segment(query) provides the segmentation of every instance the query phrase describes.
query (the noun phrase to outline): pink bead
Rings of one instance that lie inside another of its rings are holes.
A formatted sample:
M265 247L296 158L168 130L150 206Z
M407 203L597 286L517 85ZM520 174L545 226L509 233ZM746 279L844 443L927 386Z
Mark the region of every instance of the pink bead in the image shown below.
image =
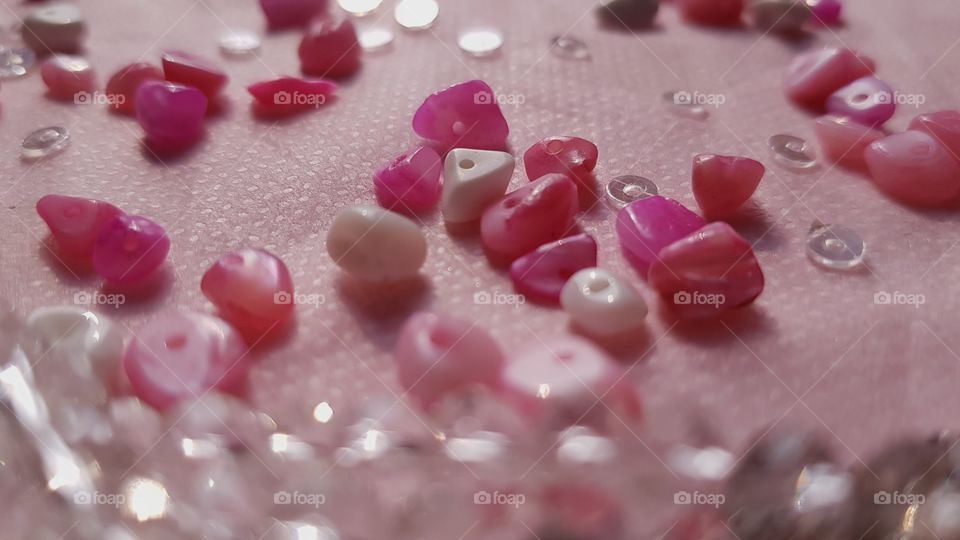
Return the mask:
M485 210L481 219L481 237L484 245L490 254L510 262L547 242L559 239L571 231L579 205L576 184L563 174L548 174L508 194L502 199Z
M731 216L750 198L757 188L765 172L763 164L755 160L743 157L700 154L693 160L692 186L693 194L705 217L712 220L721 219Z
M280 327L288 321L294 310L293 282L286 265L278 258L265 250L247 248L224 255L202 276L201 289L206 297L220 310L221 316L244 333L258 339L266 332Z
M874 61L852 50L844 48L827 48L799 54L791 63L784 76L785 91L788 98L801 105L821 110L825 105L826 101L834 92L858 79L872 74L875 68Z
M807 0L807 4L810 6L813 17L813 19L827 26L834 26L840 23L843 5L839 0Z
M360 69L362 49L359 45L356 29L350 19L339 15L320 16L311 22L299 46L299 56L303 74L320 77L339 79L351 76Z
M162 64L165 77L168 81L179 83L199 89L209 100L217 97L228 82L228 76L217 65L206 59L180 51L165 51L162 56Z
M856 169L865 169L864 153L867 147L874 142L886 136L882 131L837 115L827 115L817 119L814 127L814 131L827 158L836 163Z
M642 277L646 277L649 267L657 258L657 254L665 247L704 226L707 222L674 200L660 196L655 196L635 201L622 209L617 216L616 229L618 239L625 256Z
M559 304L561 291L564 285L571 276L580 270L597 266L597 242L588 234L577 234L543 245L514 261L510 268L510 276L516 291L529 300L545 304L555 305Z
M300 111L312 108L318 108L328 102L333 96L338 87L335 82L324 80L308 80L292 77L284 77L277 79L256 83L247 88L248 92L253 96L260 111L274 113L286 113Z
M260 0L260 5L271 30L295 27L304 27L317 15L327 10L327 0Z
M828 112L841 116L847 117L854 121L869 126L882 124L891 118L896 110L896 104L894 100L894 91L890 86L876 77L868 76L859 79L840 89L828 98L826 108Z
M485 150L505 150L509 128L492 89L484 81L472 80L452 86L431 95L420 106L415 113L413 120L413 129L420 137L446 151L455 147Z
M441 158L436 151L429 147L419 146L411 150L403 153L381 168L374 174L374 190L378 203L384 208L404 213L417 213L431 210L438 204L441 194Z
M924 206L938 206L956 197L960 191L960 165L951 153L928 133L917 131L908 131L892 135L872 143L865 152L865 158L873 181L879 188L893 197L906 203Z
M99 200L57 195L45 195L36 204L36 211L48 226L62 253L68 257L86 259L92 255L95 241L105 224L124 213L119 209L108 203Z
M664 302L677 314L685 318L713 317L735 308L749 304L761 293L764 287L764 276L750 245L725 222L714 222L661 250L658 259L649 269L648 282L661 296Z
M97 273L108 281L118 283L131 283L142 280L158 269L163 263L169 251L170 241L163 227L144 217L132 215L121 215L106 223L96 239L92 256L93 267Z
M913 119L909 126L910 130L925 132L929 134L948 150L956 160L960 161L960 112L953 110L948 110L920 115Z
M136 93L140 85L145 82L154 80L159 81L163 80L163 73L159 68L148 63L139 62L125 66L112 75L106 86L106 94L111 100L112 106L119 112L131 114L135 112Z
M137 90L136 105L137 118L149 141L161 147L179 148L187 146L195 142L202 136L204 120L207 108L207 99L203 93L195 88L165 81L148 81L141 84Z
M566 175L576 181L579 186L591 187L595 182L592 172L597 164L598 156L598 149L592 142L578 137L556 136L544 139L531 146L524 154L523 158L527 177L532 180L537 179L549 173L558 173Z
M58 99L71 99L78 103L86 104L82 99L84 93L89 94L96 88L95 73L90 63L82 57L56 54L43 61L41 65L41 78L50 91L50 95Z
M123 362L124 370L137 397L159 410L164 410L182 400L192 400L213 389L241 395L245 389L249 361L245 361L247 349L240 335L223 320L204 314L184 312L170 314L150 321L138 331L124 354Z
M503 353L498 345L486 331L476 325L448 316L425 312L420 312L411 316L403 326L394 349L400 386L418 401L427 410L449 393L462 390L474 385L498 386L504 363Z
M676 0L676 4L681 13L686 20L694 23L709 26L733 26L741 23L741 16L744 6L744 0Z

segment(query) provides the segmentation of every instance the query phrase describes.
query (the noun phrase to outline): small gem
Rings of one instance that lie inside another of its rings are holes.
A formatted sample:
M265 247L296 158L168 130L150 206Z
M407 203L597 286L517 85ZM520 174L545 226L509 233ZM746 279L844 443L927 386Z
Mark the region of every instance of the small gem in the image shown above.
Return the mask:
M358 71L361 66L362 49L359 44L356 28L349 18L339 15L331 15L317 18L309 26L298 48L301 70L304 74L312 76L337 79L349 77Z
M470 55L480 57L492 55L500 49L503 43L503 35L498 31L491 29L475 29L461 33L458 40L459 47Z
M36 55L31 49L25 48L12 48L0 46L0 79L9 79L21 77L26 74L36 61Z
M405 152L377 171L374 176L374 189L378 203L385 208L403 213L416 213L430 210L438 204L441 194L441 158L433 148L419 146L409 152Z
M114 218L124 213L111 204L99 200L50 194L39 199L36 205L37 212L47 225L61 252L69 257L82 258L89 258L92 254L95 241L104 226Z
M165 81L147 81L140 84L137 90L135 102L137 119L144 130L150 142L161 147L180 148L191 145L201 137L208 101L204 93L194 87Z
M710 114L705 107L694 102L693 96L690 92L683 90L672 90L664 93L662 97L665 104L672 113L680 117L699 120L705 120Z
M165 77L169 81L197 88L205 94L208 99L213 99L220 93L228 81L227 75L216 64L198 56L178 51L165 51L162 56L162 65Z
M621 335L642 326L648 311L647 305L640 294L630 285L619 277L599 268L588 268L579 271L570 278L562 289L560 300L564 310L570 315L572 321L591 335L602 337Z
M86 104L87 100L83 99L84 94L88 94L94 90L96 84L94 71L92 66L84 57L56 54L43 61L41 65L41 78L50 91L50 95L58 99L70 99L79 104Z
M866 245L857 233L846 227L838 225L827 225L814 223L808 233L806 243L806 253L811 260L822 267L841 270L854 268L862 264L866 250Z
M162 81L164 77L163 72L156 66L143 62L126 65L112 75L106 86L106 93L112 107L119 112L129 114L135 113L136 92L142 83L153 80Z
M559 303L562 288L574 273L585 268L595 267L597 263L597 242L590 236L584 233L567 237L541 246L514 261L510 267L510 276L516 291L532 301L550 305L555 305Z
M774 159L779 163L789 168L800 169L805 169L810 168L816 165L816 161L808 144L804 139L790 135L782 134L778 134L771 137L768 141L769 146L773 154Z
M394 17L396 21L400 26L410 30L420 30L428 28L433 25L437 18L439 13L439 4L434 0L402 0L396 6L394 12Z
M402 215L374 206L356 206L345 209L338 214L329 228L326 243L327 252L339 267L360 280L374 282L395 282L413 278L417 275L427 256L427 244L423 232L417 224Z
M551 52L558 57L579 60L590 59L590 53L587 44L579 39L574 37L563 35L559 35L551 38Z
M791 0L749 0L748 9L755 27L761 30L775 32L783 34L795 34L801 32L805 23L811 18L811 10L803 1Z
M935 138L923 131L908 131L894 134L872 143L866 150L864 155L872 181L882 190L891 196L908 204L923 206L938 206L949 202L960 193L960 165L953 154Z
M683 238L706 225L706 221L676 201L662 196L657 195L637 200L624 207L617 215L616 232L621 247L628 261L632 264L642 277L646 277L650 266L657 258L662 249Z
M700 154L694 158L691 186L696 200L707 219L721 219L731 216L750 198L757 188L765 172L765 168L762 163L745 157L708 154Z
M845 48L824 48L800 54L790 63L784 75L783 82L787 97L798 104L819 110L825 106L826 101L834 92L860 78L871 75L876 67L874 61L853 50Z
M361 17L369 14L374 11L382 4L383 0L337 0L338 5L345 11L355 16Z
M505 150L509 128L498 102L496 94L488 84L479 80L472 80L452 86L428 96L416 111L412 123L414 131L422 138L446 150L456 147L485 150Z
M244 56L253 53L259 49L261 45L261 38L255 32L242 30L236 30L224 34L220 37L219 44L221 50L224 54L232 56Z
M658 187L653 181L646 178L634 175L623 175L615 178L606 184L605 192L610 203L617 209L621 208L634 201L657 195L658 193Z
M47 157L62 151L67 147L69 140L69 133L66 128L60 127L45 127L37 130L25 137L22 143L21 157L26 160L34 160Z
M394 33L390 29L374 27L360 31L358 38L361 47L366 51L372 52L384 49L392 43L394 39Z
M140 281L152 274L162 265L170 249L170 240L162 226L144 217L132 215L121 215L104 224L95 242L92 257L94 270L107 281L118 283L130 283Z
M882 124L891 118L896 111L895 92L886 82L871 76L861 78L838 90L827 99L826 108L828 112L849 118L854 121L870 126Z
M549 173L558 173L566 175L575 180L579 187L592 191L596 183L592 172L596 166L599 155L597 146L592 142L582 138L565 136L556 136L543 139L530 147L524 154L523 158L525 170L529 179L535 180Z
M327 0L260 0L260 5L271 30L295 27L304 27L316 16L324 11L327 6Z
M24 18L21 34L24 43L34 51L40 54L46 54L52 52L75 53L81 49L86 30L86 24L82 14L77 6L70 4L52 4L35 9Z
M293 282L286 265L276 256L264 250L249 248L225 254L204 273L200 286L203 293L220 311L222 317L243 332L258 339L266 332L282 326L291 316L294 308Z

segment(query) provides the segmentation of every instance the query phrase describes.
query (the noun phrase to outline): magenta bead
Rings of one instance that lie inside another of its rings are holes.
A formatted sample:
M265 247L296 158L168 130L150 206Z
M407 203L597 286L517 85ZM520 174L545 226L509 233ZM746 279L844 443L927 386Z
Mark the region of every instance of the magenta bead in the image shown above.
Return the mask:
M578 137L556 136L538 141L525 152L523 158L526 174L531 181L550 173L559 173L569 176L581 186L590 187L595 183L592 172L596 166L598 158L598 149L594 143Z
M493 91L488 84L478 79L458 84L437 92L426 98L415 113L413 120L413 129L420 137L446 151L455 147L488 150L505 150L509 128Z
M882 124L891 118L896 110L894 90L886 83L875 77L870 76L861 78L838 90L828 98L826 106L828 112L834 114L846 117L863 125L872 126Z
M438 204L441 194L441 171L442 163L439 154L430 147L419 146L398 156L377 171L374 176L374 190L378 202L383 208L405 213L416 213L431 210Z
M960 112L953 110L946 110L932 113L922 114L913 119L909 126L909 130L926 132L945 148L956 160L960 161Z
M307 25L314 17L327 9L327 0L260 0L260 5L269 26L272 30L294 27L302 27Z
M764 164L746 157L708 154L700 154L694 158L691 184L694 196L705 217L712 220L730 217L748 201L759 185L765 172Z
M298 48L302 72L307 75L318 77L340 79L352 76L360 69L363 49L359 44L356 28L350 18L338 14L318 17L311 22Z
M118 216L123 215L122 211L111 204L99 200L57 195L46 195L36 202L36 211L48 226L61 252L65 255L72 258L87 259L92 255L95 242L105 225Z
M95 242L92 259L94 269L102 277L111 282L122 283L131 283L142 280L158 269L163 263L170 249L170 241L163 227L144 217L132 215L123 215L115 218L104 225Z
M843 6L840 0L807 0L809 5L814 19L824 25L829 26L835 26L840 22Z
M53 97L64 100L69 99L79 104L91 104L91 94L96 86L95 73L90 63L82 57L56 54L43 61L41 65L41 77Z
M288 269L281 259L264 250L248 248L226 254L204 273L200 286L203 293L220 311L221 315L232 324L255 339L259 339L263 333L282 326L292 315L294 308L293 282Z
M939 206L955 198L960 192L960 165L953 155L941 144L929 134L921 131L907 131L888 136L873 143L865 151L865 158L872 180L879 188L893 197L908 204L923 206Z
M706 221L676 201L662 196L654 196L635 201L622 209L617 216L616 231L619 242L627 259L636 269L642 277L646 277L649 267L657 258L658 253L665 247L706 225Z
M255 83L247 88L248 92L254 97L256 105L263 111L267 112L284 113L319 108L331 100L338 87L336 83L323 79L309 80L292 77L282 77L277 79Z
M195 88L165 81L146 81L139 85L136 94L135 105L137 118L149 141L162 147L183 147L191 144L202 136L204 119L207 109L207 99L201 91Z
M210 100L216 98L221 92L228 82L228 77L224 71L211 61L191 54L179 51L165 51L162 56L162 66L164 74L166 80L195 88L201 91Z
M510 276L516 291L521 294L528 300L544 304L555 305L559 304L561 291L564 285L573 274L580 270L597 266L597 242L588 234L577 234L543 245L514 261L510 268Z

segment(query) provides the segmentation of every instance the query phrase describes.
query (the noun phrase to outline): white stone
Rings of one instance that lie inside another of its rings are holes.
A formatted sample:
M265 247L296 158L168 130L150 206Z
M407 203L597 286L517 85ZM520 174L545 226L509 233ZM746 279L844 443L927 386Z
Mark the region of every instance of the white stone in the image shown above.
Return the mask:
M451 223L462 223L479 219L486 208L505 194L515 168L515 158L510 154L505 152L467 149L453 149L446 156L444 166L442 199L441 206L444 219Z
M327 235L327 251L338 266L357 278L367 281L400 281L417 275L426 258L427 246L423 233L418 225L402 215L374 206L356 206L341 211L334 220Z
M562 288L560 301L563 308L580 328L595 336L611 336L620 334L640 327L643 323L648 311L645 301L634 288L614 275L604 270L596 268L588 268L575 273Z

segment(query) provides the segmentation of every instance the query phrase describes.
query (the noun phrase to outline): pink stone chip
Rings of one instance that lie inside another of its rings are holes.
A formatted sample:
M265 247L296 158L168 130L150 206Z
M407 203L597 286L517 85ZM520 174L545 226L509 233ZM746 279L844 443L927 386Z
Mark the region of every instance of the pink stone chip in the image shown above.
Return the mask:
M79 104L89 104L90 94L96 87L95 73L91 64L84 58L77 56L55 54L43 61L41 65L41 78L50 91L50 95L58 99L69 99Z
M704 318L717 316L732 309L750 304L757 298L764 288L764 276L750 244L726 223L714 222L661 250L658 259L650 268L647 281L660 295L667 306L681 318Z
M274 80L260 82L249 86L247 90L254 98L259 110L266 112L279 113L295 112L323 106L332 98L337 89L337 84L331 81L323 80L309 80L293 77L282 77Z
M162 56L162 64L165 77L168 81L179 83L199 89L209 99L213 99L218 96L228 82L228 76L213 62L198 56L179 51L165 51Z
M741 17L744 7L744 0L677 0L676 4L679 11L687 21L706 26L735 26L741 22Z
M926 132L935 139L949 151L956 160L960 161L960 112L953 110L946 110L932 113L924 114L918 116L912 120L909 126L910 130Z
M395 346L394 353L400 386L415 398L427 410L447 394L465 389L475 385L485 385L492 388L498 387L504 363L504 356L499 346L487 332L474 324L450 316L421 312L411 316L404 325Z
M276 256L262 249L246 248L224 255L202 276L201 289L205 296L220 310L221 316L248 336L258 339L266 332L283 326L290 318L294 310L294 292L292 279L286 265Z
M132 215L121 215L104 224L95 242L92 257L93 267L98 274L109 282L120 283L133 283L144 279L158 269L163 263L170 249L170 240L162 226L144 217Z
M195 399L212 389L241 395L245 390L248 369L247 348L239 334L223 320L204 314L182 312L162 316L149 322L138 331L124 354L123 367L135 394L145 402L162 411L182 400Z
M164 77L162 71L157 67L148 63L140 62L125 66L112 75L106 86L106 93L112 107L119 112L130 114L135 112L136 93L141 84L147 81L162 81Z
M814 20L826 26L834 26L840 23L843 7L841 0L807 0L807 3L810 7Z
M875 77L870 76L861 78L838 90L827 99L826 108L829 113L846 117L861 124L872 126L883 124L893 116L896 110L896 103L894 97L894 90L886 83Z
M648 269L663 248L703 227L706 221L676 201L662 196L655 196L635 201L622 209L617 216L616 231L619 242L627 259L643 277L647 276Z
M328 0L260 0L260 5L271 30L306 26L315 16L326 11Z
M401 154L377 171L374 176L374 190L378 203L386 209L409 214L429 211L438 205L441 194L441 173L442 163L439 155L433 148L419 146Z
M108 222L123 214L121 210L110 204L99 200L59 195L46 195L39 200L36 205L37 212L47 225L61 252L69 258L87 259L92 255L96 238Z
M693 160L692 186L693 194L705 217L711 220L721 219L731 216L750 198L757 188L765 172L765 168L762 163L746 157L699 154Z
M592 237L584 233L568 237L543 245L531 252L515 260L510 266L510 276L516 291L530 301L551 305L558 305L562 288L571 276L580 270L597 266L597 243Z
M199 140L203 132L203 127L208 101L204 94L196 88L166 81L146 81L139 86L136 96L136 115L150 142L161 148L180 148L188 146Z
M948 150L929 134L921 131L908 131L892 135L872 143L865 152L865 158L872 180L879 188L893 197L908 204L923 206L938 206L955 198L960 192L960 164Z
M825 106L826 101L834 92L860 78L871 75L876 67L872 60L852 50L844 48L826 48L799 54L788 67L784 77L785 92L788 98L803 106L821 109Z
M598 149L594 143L578 137L557 136L547 138L537 142L524 153L523 159L527 177L531 180L537 179L549 173L558 173L566 175L577 182L579 186L592 186L595 182L592 172L596 166L598 158Z
M355 26L349 18L338 15L330 15L316 18L312 21L300 43L298 51L302 72L307 75L325 78L342 79L355 74L361 66L362 49L359 44Z
M492 89L484 81L472 80L452 86L431 95L420 106L415 113L413 120L413 130L422 138L446 151L455 147L484 150L505 150L509 128Z
M489 254L510 262L545 243L559 239L571 231L579 205L576 185L570 178L562 174L548 174L508 194L502 199L485 210L481 219L481 238Z
M884 132L838 115L826 115L817 119L814 128L815 134L826 157L831 161L854 169L863 170L867 166L864 157L864 153L867 147L874 142L886 136Z

